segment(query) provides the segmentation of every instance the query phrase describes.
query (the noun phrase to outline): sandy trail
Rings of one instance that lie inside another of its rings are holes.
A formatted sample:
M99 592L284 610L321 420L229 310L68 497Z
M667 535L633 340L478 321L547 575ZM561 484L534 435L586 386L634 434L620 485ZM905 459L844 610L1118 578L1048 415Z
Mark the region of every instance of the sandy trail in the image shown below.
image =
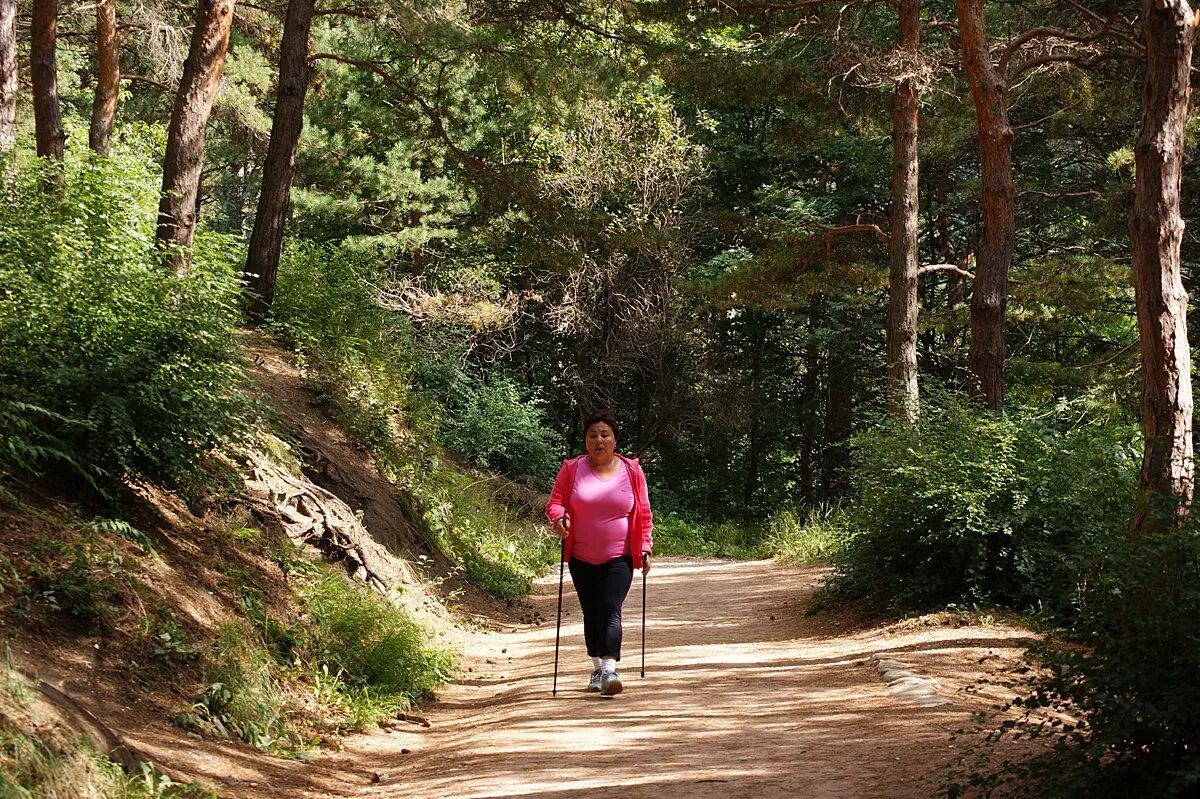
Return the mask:
M607 699L583 691L592 666L583 653L581 617L568 576L564 597L563 647L557 699L550 696L557 574L540 584L534 600L550 624L469 636L465 656L473 671L444 690L440 701L426 709L434 726L353 738L339 757L337 785L325 793L369 797L543 797L759 797L927 797L955 755L948 733L969 724L973 712L989 704L971 684L977 677L1006 672L1028 639L1022 630L1001 626L921 626L862 629L826 615L804 616L821 570L785 568L772 563L680 560L657 563L651 575L646 678L638 678L641 574L626 604L624 694ZM875 652L901 659L940 679L940 691L954 702L939 708L917 708L892 696L868 657Z

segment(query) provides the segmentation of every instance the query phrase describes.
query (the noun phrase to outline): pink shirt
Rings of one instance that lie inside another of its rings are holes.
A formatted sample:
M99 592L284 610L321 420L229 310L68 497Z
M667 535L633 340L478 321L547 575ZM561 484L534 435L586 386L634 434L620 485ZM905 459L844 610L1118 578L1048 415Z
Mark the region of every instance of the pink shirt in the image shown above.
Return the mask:
M653 551L653 516L648 495L645 475L637 459L630 459L617 454L626 469L627 478L631 481L634 495L633 507L629 520L630 553L635 568L643 568L642 553ZM579 465L588 459L585 454L564 461L557 475L545 507L546 517L552 524L569 514L574 518L576 514L573 497L575 478ZM576 535L571 533L562 543L562 558L564 562L572 557Z
M574 484L571 490L571 506L574 512L571 518L571 534L574 539L573 556L585 562L597 565L631 553L629 542L630 515L634 505L634 494L627 469L622 466L608 479L598 477L585 458L576 470Z

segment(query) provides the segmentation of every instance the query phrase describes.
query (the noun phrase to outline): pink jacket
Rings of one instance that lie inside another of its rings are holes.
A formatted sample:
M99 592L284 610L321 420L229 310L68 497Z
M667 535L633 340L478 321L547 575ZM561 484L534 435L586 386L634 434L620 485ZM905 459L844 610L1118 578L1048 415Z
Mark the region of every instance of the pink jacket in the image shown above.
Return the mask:
M642 566L642 553L652 551L653 518L650 506L645 476L637 459L630 459L618 454L617 456L627 468L634 496L634 503L630 521L630 548L635 569ZM556 479L546 507L546 516L552 523L573 512L570 507L570 501L576 469L588 455L584 454L564 461ZM564 560L570 559L574 541L569 534L564 543Z

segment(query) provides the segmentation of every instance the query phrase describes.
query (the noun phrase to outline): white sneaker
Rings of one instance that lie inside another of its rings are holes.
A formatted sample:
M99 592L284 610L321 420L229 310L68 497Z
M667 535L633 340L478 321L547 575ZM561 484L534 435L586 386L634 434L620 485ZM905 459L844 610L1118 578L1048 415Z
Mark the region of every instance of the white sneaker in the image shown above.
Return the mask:
M602 672L599 670L595 670L591 675L591 677L587 687L587 692L600 692L602 683Z
M614 696L622 692L623 688L619 675L614 671L609 672L607 671L601 675L600 682L600 691L603 696Z

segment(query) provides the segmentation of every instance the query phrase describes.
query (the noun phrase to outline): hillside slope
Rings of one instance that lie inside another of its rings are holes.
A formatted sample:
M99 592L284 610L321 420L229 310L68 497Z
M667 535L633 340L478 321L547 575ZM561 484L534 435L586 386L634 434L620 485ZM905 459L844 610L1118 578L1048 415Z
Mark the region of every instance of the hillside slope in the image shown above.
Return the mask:
M230 638L262 637L269 648L309 629L313 611L305 592L323 584L328 568L306 564L325 562L387 599L420 625L427 645L455 653L468 635L461 626L533 616L522 601L499 601L463 578L461 569L430 539L411 496L382 477L368 454L331 420L284 350L263 337L246 336L247 364L260 399L288 444L264 432L261 452L246 453L234 466L244 484L187 502L152 485L131 485L119 511L79 504L69 488L49 483L21 486L0 502L0 644L6 648L5 683L13 689L0 695L0 737L47 743L53 758L37 767L50 774L72 759L80 735L136 773L149 762L179 782L198 778L226 795L232 786L295 781L297 761L321 760L340 748L343 735L364 724L352 695L332 693L322 682L320 663L269 666L282 682L270 690L280 718L272 734L250 739L287 759L263 754L243 742L218 735L223 723L212 723L213 661L230 654ZM0 776L32 767L0 754ZM356 600L351 613L381 613ZM71 777L87 782L102 763ZM103 518L116 512L129 523Z

